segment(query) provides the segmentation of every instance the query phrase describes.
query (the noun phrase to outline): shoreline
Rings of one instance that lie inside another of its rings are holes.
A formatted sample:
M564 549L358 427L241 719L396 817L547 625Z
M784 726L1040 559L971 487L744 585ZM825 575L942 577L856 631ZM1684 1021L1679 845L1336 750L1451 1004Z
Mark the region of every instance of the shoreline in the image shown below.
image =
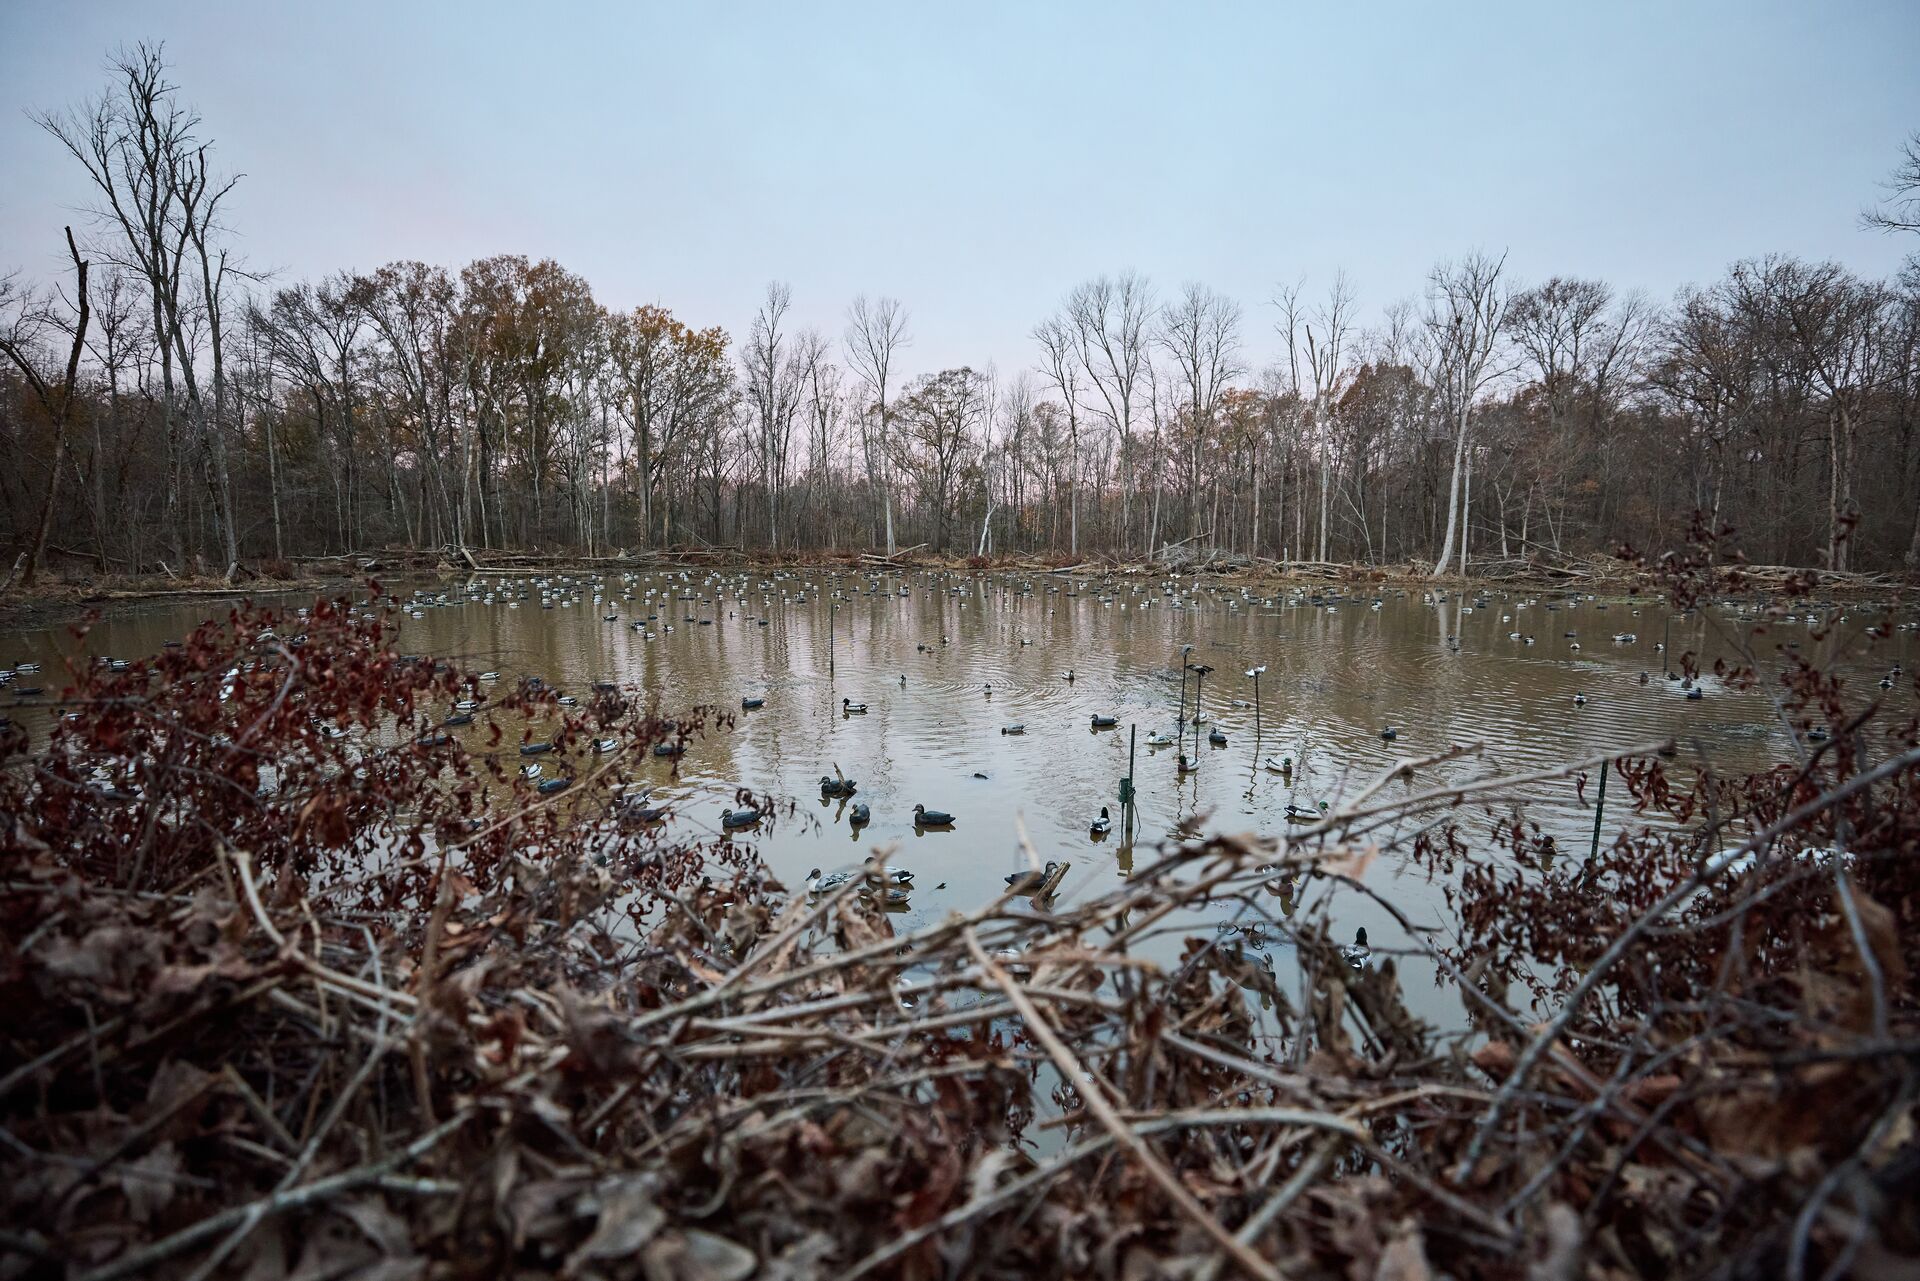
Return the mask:
M1652 573L1609 556L1557 565L1538 558L1489 559L1471 573L1436 576L1419 563L1287 562L1233 555L1177 564L1100 554L1076 559L1054 553L984 557L938 555L909 547L892 556L856 550L823 550L795 553L751 553L732 548L675 548L669 551L597 556L511 551L472 553L469 565L457 565L445 553L393 548L379 554L302 558L321 571L276 578L249 571L244 583L210 576L94 574L47 578L29 588L13 587L0 602L0 628L51 626L99 607L159 600L222 600L310 592L328 594L361 589L371 579L458 581L480 575L626 571L649 572L731 569L860 572L917 571L1114 576L1188 575L1274 587L1305 585L1348 589L1374 587L1473 590L1587 591L1634 597L1658 588ZM1791 577L1810 574L1817 594L1857 599L1886 596L1898 601L1920 586L1920 575L1889 572L1833 574L1818 568L1740 565L1746 591L1784 588Z

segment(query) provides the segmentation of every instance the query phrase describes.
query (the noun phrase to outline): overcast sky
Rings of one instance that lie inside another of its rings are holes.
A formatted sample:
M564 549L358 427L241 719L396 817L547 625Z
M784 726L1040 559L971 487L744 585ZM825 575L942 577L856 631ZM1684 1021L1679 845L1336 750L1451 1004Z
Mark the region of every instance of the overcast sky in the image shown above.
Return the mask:
M1745 256L1783 250L1886 276L1917 246L1857 227L1920 117L1920 2L1439 3L1051 4L448 4L0 0L0 270L57 268L61 223L89 198L78 169L25 115L97 94L113 46L160 39L225 168L244 173L229 216L246 257L291 279L411 257L451 266L500 251L552 257L587 278L605 305L663 302L688 321L743 332L767 280L791 283L797 319L839 335L847 299L861 291L901 297L913 317L909 373L960 363L1031 366L1030 329L1077 280L1135 267L1166 291L1198 279L1241 300L1251 357L1271 354L1274 284L1304 277L1311 295L1344 266L1367 316L1417 291L1434 260L1478 248L1507 252L1517 278L1586 274L1663 298Z

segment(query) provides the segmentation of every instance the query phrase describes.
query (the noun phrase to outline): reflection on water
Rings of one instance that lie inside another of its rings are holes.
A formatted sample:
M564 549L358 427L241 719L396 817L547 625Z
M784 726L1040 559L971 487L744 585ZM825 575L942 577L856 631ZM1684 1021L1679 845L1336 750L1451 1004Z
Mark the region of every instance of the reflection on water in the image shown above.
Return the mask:
M1273 834L1370 783L1395 761L1480 742L1486 752L1428 770L1412 787L1551 766L1574 757L1680 735L1729 768L1781 760L1791 748L1763 693L1729 691L1709 676L1698 701L1662 675L1664 652L1724 656L1740 615L1670 617L1662 604L1513 592L1464 597L1410 592L1261 591L1137 575L1104 580L1052 575L674 574L490 578L426 588L400 619L399 647L515 677L531 674L584 697L597 680L632 689L667 713L704 703L732 712L735 725L694 742L682 757L635 760L629 770L680 823L717 833L739 787L799 798L800 811L740 832L792 886L815 867L849 866L876 845L916 874L908 916L928 920L987 899L1024 863L1023 831L1043 859L1072 860L1062 896L1104 890L1186 822ZM1761 640L1766 649L1785 639L1837 659L1863 697L1894 661L1913 666L1911 630L1871 646L1861 635L1883 612L1860 606L1807 613ZM95 656L151 653L210 611L202 602L122 609L100 621L86 643ZM1569 786L1534 788L1529 813L1565 849L1583 851L1594 819ZM1392 854L1371 864L1368 881L1418 924L1444 926L1438 891L1421 876L1400 876ZM0 636L0 667L39 660L47 698L57 695L73 638L63 630ZM1386 913L1350 895L1333 913L1338 938L1367 926L1377 951L1406 940ZM9 696L0 710L37 732L49 710ZM853 796L822 796L821 776L854 779ZM952 813L951 826L916 825L914 806ZM1120 787L1132 768L1136 806L1121 806ZM483 742L486 719L449 731ZM863 827L849 823L856 804L871 816ZM1112 830L1092 831L1104 805Z

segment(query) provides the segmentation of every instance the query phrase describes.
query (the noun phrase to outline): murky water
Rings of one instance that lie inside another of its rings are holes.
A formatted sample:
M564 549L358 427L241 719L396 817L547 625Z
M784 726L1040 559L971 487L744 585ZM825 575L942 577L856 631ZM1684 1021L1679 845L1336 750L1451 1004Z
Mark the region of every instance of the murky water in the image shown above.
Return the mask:
M746 574L492 578L422 589L447 598L400 618L400 647L514 675L531 674L584 695L591 680L614 680L671 713L701 703L739 711L743 697L766 701L673 762L648 758L630 766L687 830L713 831L738 787L800 798L800 812L744 835L792 885L814 867L848 866L877 844L918 875L908 917L925 920L984 901L1020 866L1023 829L1044 858L1072 859L1063 895L1108 889L1182 822L1199 816L1222 830L1281 832L1287 807L1337 803L1402 758L1482 742L1485 754L1427 770L1419 785L1532 769L1676 735L1697 739L1722 767L1753 767L1787 756L1791 745L1763 693L1730 691L1708 677L1699 701L1662 676L1663 657L1693 650L1710 666L1748 622L1735 608L1674 619L1662 604L1516 592L1429 597L1423 592L1258 591L1146 576ZM1864 629L1890 617L1881 606L1829 606L1772 629L1762 647L1790 640L1835 660L1863 699L1895 662L1914 669L1915 632L1869 644ZM122 657L151 652L220 606L202 602L117 609L92 630L90 652ZM39 660L42 674L15 678L57 697L72 637L59 629L0 636L0 667ZM1529 789L1529 813L1568 851L1585 852L1594 814L1562 783ZM1419 923L1445 928L1438 891L1389 856L1374 862L1367 879ZM1407 941L1378 907L1350 894L1332 912L1338 935L1366 925L1377 948ZM855 781L873 822L851 829L844 802L821 800L817 780L838 771ZM1197 682L1203 725L1172 746L1149 747L1149 734L1179 735L1180 706L1193 707L1195 682L1182 680L1183 661L1212 668ZM4 711L38 735L51 710L6 693ZM1138 807L1129 833L1117 797L1132 751ZM914 804L956 816L950 831L917 828ZM1088 832L1104 804L1116 818L1104 840ZM1616 791L1606 828L1632 820ZM1271 758L1292 758L1290 777L1264 767ZM1810 639L1814 624L1833 624L1825 640ZM1903 681L1889 698L1912 700Z

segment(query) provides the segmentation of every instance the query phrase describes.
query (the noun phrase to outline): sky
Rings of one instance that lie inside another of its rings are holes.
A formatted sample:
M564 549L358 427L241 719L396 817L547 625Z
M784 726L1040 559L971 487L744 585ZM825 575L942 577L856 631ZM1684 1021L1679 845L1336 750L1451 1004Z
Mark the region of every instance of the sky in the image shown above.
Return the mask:
M61 228L89 204L83 173L28 117L100 93L114 47L159 40L224 169L243 174L228 218L242 255L283 282L412 257L451 267L502 251L558 259L616 309L658 301L689 322L744 333L769 280L791 285L795 320L837 337L854 294L893 295L910 311L909 373L960 364L1032 367L1031 330L1080 280L1132 268L1166 294L1197 280L1241 302L1248 363L1273 358L1276 285L1300 281L1311 298L1345 270L1366 318L1418 292L1436 260L1503 250L1518 282L1581 274L1666 299L1685 283L1709 283L1736 259L1776 251L1838 261L1865 275L1890 276L1917 244L1858 226L1920 118L1920 3L1910 0L1449 3L895 3L455 4L0 0L0 268L46 278L62 264Z

